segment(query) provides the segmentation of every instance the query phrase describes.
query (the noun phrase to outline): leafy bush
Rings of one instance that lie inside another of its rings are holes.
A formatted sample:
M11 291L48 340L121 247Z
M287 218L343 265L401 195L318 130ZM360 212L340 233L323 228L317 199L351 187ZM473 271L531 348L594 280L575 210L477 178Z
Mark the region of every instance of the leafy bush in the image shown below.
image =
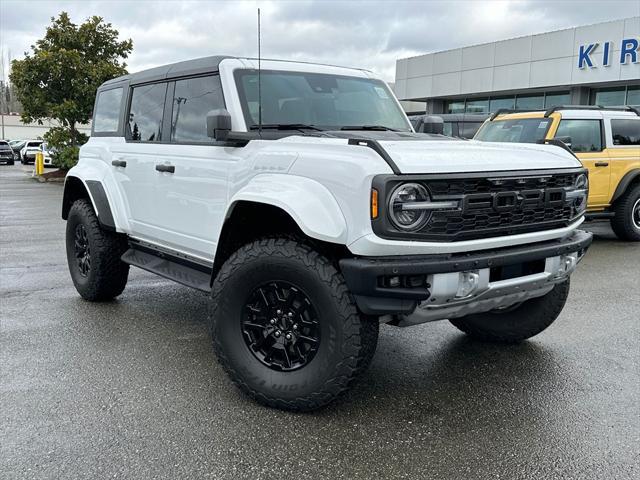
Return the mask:
M69 130L63 127L52 127L45 133L43 137L47 144L52 157L53 164L62 169L69 169L77 163L79 155L79 146L88 141L88 136L80 132L75 132L75 146Z

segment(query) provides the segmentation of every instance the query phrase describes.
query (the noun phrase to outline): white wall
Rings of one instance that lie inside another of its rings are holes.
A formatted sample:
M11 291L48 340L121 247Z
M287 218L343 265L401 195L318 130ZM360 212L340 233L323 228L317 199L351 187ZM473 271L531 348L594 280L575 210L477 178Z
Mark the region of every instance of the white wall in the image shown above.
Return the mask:
M640 80L640 62L621 65L619 61L621 40L631 38L640 39L640 17L625 19L467 47L398 60L396 64L395 93L402 100L411 100L449 96L525 89L588 84L616 81ZM600 43L591 57L595 64L594 68L578 68L578 54L580 45ZM606 42L613 42L613 51L611 65L606 67L602 66L602 45Z
M40 138L52 127L59 124L52 120L45 120L41 126L36 123L25 124L21 121L19 115L0 115L0 139L6 139L10 140L19 139L36 139ZM91 131L91 124L81 125L77 126L77 130L89 136Z

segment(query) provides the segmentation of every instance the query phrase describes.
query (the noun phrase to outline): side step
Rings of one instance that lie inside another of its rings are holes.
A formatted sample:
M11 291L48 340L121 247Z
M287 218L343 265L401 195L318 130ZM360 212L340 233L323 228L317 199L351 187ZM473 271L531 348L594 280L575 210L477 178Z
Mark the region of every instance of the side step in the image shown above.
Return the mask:
M211 269L205 266L193 263L186 260L176 258L162 253L156 254L131 248L122 255L121 260L130 265L135 266L187 286L206 292L210 292Z

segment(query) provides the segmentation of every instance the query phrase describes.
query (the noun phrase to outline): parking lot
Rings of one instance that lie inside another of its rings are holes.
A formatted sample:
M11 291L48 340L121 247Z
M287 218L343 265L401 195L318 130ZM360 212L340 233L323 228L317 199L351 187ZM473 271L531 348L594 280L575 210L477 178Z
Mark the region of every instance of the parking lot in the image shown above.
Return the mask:
M501 347L470 341L446 321L405 329L382 326L376 359L357 387L328 408L311 414L293 414L264 408L247 399L232 385L214 359L206 328L207 296L138 270L132 270L126 292L114 302L91 304L80 299L68 276L64 248L64 223L60 218L62 184L40 184L26 176L26 166L0 166L0 478L441 478L560 478L611 479L638 478L640 429L640 245L617 241L606 223L589 228L597 235L592 248L572 279L572 294L557 323L534 339L518 346Z

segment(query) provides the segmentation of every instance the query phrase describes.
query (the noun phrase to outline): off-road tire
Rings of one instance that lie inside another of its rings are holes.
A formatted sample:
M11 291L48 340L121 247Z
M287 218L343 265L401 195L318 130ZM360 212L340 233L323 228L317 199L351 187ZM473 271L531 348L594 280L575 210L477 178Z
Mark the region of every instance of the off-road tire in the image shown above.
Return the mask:
M638 208L640 200L640 184L636 184L627 190L614 204L613 209L615 215L611 220L611 227L618 238L622 240L633 241L640 241L640 225L636 225L633 218L635 209Z
M348 290L342 275L329 260L303 241L298 241L287 238L268 238L249 243L233 253L221 268L213 283L209 323L214 349L220 364L238 387L256 401L268 406L291 411L309 411L323 407L348 390L370 363L376 348L379 326L378 321L359 314L352 296ZM251 291L268 282L277 281L290 282L306 294L318 314L321 335L318 350L308 364L295 371L275 371L258 360L247 345L241 327L242 314Z
M570 288L570 280L568 280L556 285L548 294L524 302L514 308L508 308L503 311L498 310L470 315L456 319L451 319L450 322L460 330L474 338L484 341L499 343L518 343L539 334L554 322L564 307Z
M103 301L112 299L122 293L127 283L129 266L120 260L121 256L127 249L127 241L124 235L102 229L90 201L86 199L81 199L74 202L69 212L66 229L66 248L68 265L72 280L79 294L85 299L91 301ZM74 246L76 228L80 223L84 226L91 254L91 262L87 276L82 275L76 258Z

